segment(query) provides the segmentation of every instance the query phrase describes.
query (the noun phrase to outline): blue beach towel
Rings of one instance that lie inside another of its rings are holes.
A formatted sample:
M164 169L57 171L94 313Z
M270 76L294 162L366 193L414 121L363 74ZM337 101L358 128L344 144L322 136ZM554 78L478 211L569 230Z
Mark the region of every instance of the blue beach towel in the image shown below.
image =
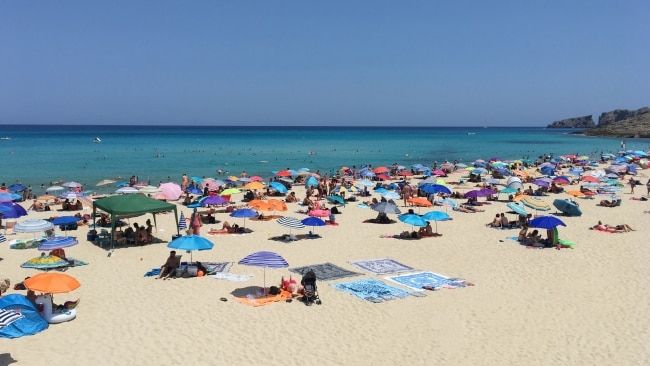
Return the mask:
M435 288L444 286L449 287L465 287L462 283L462 279L449 278L432 272L420 272L418 273L414 273L394 276L386 277L386 279L416 290L422 291L424 286L430 286Z
M148 277L160 275L161 269L162 268L155 268L150 271L144 274L144 277Z
M365 300L376 303L408 297L410 292L388 285L381 281L374 279L363 279L355 281L335 284L329 285L338 290L343 291Z

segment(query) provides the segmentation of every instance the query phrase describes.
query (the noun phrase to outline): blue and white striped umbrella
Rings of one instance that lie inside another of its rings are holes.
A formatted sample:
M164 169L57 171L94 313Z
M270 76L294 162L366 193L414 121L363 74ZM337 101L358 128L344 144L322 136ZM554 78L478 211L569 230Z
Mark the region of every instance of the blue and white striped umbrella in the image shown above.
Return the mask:
M73 246L78 244L78 240L74 237L64 236L61 236L49 239L48 239L40 244L37 249L43 251L48 251L56 249L64 248Z
M20 319L24 318L23 314L16 311L10 310L0 309L0 329L5 327Z
M304 229L305 225L299 220L295 218L291 217L283 217L277 220L277 222L281 225L289 228L290 230L290 235L291 233L291 229Z
M13 228L14 232L29 233L33 233L40 232L51 229L55 226L52 223L45 220L39 219L27 219L16 224Z
M266 290L265 281L265 274L266 268L285 268L289 266L287 261L283 257L276 253L267 251L261 251L249 255L244 258L237 263L243 265L255 266L264 268L264 287Z
M181 212L178 225L179 230L187 230L187 224L185 216L183 212Z
M6 241L6 237L4 235L0 234L0 243Z

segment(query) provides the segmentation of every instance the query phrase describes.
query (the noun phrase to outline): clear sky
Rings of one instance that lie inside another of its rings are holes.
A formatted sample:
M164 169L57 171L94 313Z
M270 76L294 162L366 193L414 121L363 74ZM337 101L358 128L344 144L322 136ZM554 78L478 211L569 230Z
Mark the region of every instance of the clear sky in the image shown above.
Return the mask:
M650 0L501 1L426 1L234 1L6 1L0 1L0 124L105 124L280 125L543 126L555 120L592 114L597 122L598 114L615 109L635 109L650 105Z

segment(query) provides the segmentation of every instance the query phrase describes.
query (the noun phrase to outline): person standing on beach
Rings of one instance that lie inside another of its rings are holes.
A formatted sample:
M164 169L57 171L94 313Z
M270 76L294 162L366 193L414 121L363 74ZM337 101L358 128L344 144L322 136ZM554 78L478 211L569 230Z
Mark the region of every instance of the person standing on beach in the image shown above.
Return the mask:
M182 178L181 188L184 192L187 187L188 185L188 178L186 174L184 174L183 173Z
M630 177L629 182L631 189L631 194L634 194L634 190L636 183L636 179L635 181L634 177Z
M198 213L196 208L194 208L194 210L191 216L190 220L190 224L193 230L193 234L196 235L200 235L200 229L202 225L202 221L199 213Z
M403 187L402 189L402 193L404 205L405 208L407 206L407 202L409 198L411 198L412 189L410 185L406 182Z
M650 197L650 178L646 184L647 192L647 197Z

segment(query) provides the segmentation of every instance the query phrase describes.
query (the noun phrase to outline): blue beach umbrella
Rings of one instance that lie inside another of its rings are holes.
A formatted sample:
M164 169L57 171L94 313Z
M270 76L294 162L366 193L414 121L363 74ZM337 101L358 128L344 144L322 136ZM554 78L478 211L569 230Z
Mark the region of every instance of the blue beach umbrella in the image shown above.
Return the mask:
M228 201L222 197L217 195L213 195L215 196L210 196L204 197L199 200L199 204L202 206L215 205L224 205L228 203Z
M423 184L423 185L419 187L419 189L429 194L434 194L438 193L451 194L451 190L447 187L443 185L437 184Z
M243 226L245 229L245 219L259 216L258 212L252 209L242 208L244 209L239 209L234 211L229 215L232 217L239 218L243 218L244 222Z
M182 231L187 230L187 223L186 218L183 212L181 211L179 220L178 225L179 231Z
M12 192L19 192L29 189L25 185L17 183L18 184L13 184L7 187L8 190Z
M51 238L44 241L38 246L38 250L43 251L49 251L57 249L65 248L73 246L78 244L78 240L74 237L64 236L58 236L60 237Z
M511 203L507 203L507 207L509 208L521 216L526 216L527 214L526 210L524 206L514 202L509 202Z
M555 228L558 226L567 226L564 222L554 216L540 216L529 221L529 227L546 229L550 230Z
M73 216L62 216L54 218L50 222L54 225L70 225L76 223L81 220L80 219L80 218Z
M192 194L201 194L204 192L201 189L195 186L187 187L185 191Z
M327 196L326 199L330 202L336 204L338 204L337 203L342 205L345 206L346 204L345 200L342 197L338 196Z
M288 189L282 184L278 182L271 182L270 184L269 182L269 187L279 192L284 194L288 193Z
M436 234L437 232L437 222L440 221L445 221L450 219L450 217L447 213L440 211L431 211L422 215L422 218L426 220L431 220L435 222L436 230Z
M211 241L198 235L187 235L176 238L167 245L168 249L169 248L188 251L191 255L190 261L193 261L192 255L192 251L211 250L214 245Z
M386 192L381 194L381 196L387 199L394 199L392 200L399 199L401 196L397 192L393 191L388 191Z
M21 217L27 215L27 211L20 205L16 204L12 202L0 202L0 206L4 206L0 210L3 214L3 218L7 219L12 218L16 218Z
M316 226L325 226L326 222L320 218L319 217L315 217L311 216L313 217L308 217L302 220L301 219L302 224L306 226L311 226L314 231Z
M419 216L420 215L412 214L402 214L404 215L399 215L398 218L400 221L413 226L424 227L427 225L426 220Z
M276 253L267 251L261 251L249 255L239 261L238 264L243 265L262 267L264 268L264 289L266 289L265 282L265 274L266 268L285 268L289 266L287 262L283 257Z

